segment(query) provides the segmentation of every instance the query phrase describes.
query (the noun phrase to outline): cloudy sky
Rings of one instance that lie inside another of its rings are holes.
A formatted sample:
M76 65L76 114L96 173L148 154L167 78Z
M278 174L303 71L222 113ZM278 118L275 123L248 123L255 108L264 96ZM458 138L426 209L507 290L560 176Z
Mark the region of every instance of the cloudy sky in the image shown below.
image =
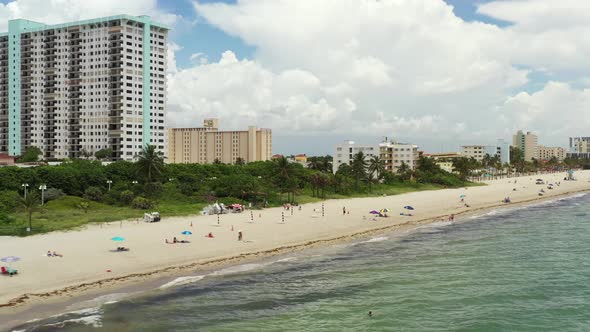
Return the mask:
M520 128L538 133L540 144L566 146L568 136L590 134L590 1L584 0L220 0L0 0L0 24L5 32L8 19L21 18L53 23L124 13L135 15L146 14L172 27L169 44L168 122L170 126L200 126L204 117L218 117L224 129L239 129L251 124L274 129L274 153L330 154L333 145L347 138L368 143L387 137L415 143L427 151L453 150L465 143L491 144L499 138L510 140L513 132Z

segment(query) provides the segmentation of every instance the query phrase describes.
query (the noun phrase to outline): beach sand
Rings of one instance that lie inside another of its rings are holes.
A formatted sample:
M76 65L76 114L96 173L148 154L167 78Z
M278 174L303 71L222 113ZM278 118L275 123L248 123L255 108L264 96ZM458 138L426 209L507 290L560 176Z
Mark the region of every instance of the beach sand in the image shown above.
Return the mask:
M16 277L2 276L0 282L0 314L5 314L28 305L49 302L56 299L80 295L101 289L113 289L142 281L220 265L233 264L242 259L253 259L305 248L310 246L327 244L386 231L407 230L424 223L440 220L454 213L459 221L468 213L497 206L507 206L590 190L590 171L576 172L577 181L562 181L566 173L561 173L488 181L486 186L418 192L394 196L330 200L323 202L325 214L322 218L322 203L307 204L291 212L278 207L254 212L254 223L250 219L250 212L222 215L217 225L217 216L164 217L160 223L148 223L132 221L114 222L102 225L92 225L79 230L38 235L24 238L12 237L0 237L0 256L15 255L22 260L11 265L20 271ZM391 209L388 218L374 218L367 212L384 208ZM546 185L535 185L537 177L560 185L549 191ZM173 236L191 243L166 244L165 239L172 240ZM47 250L59 252L64 257L46 257ZM114 242L109 239L116 236L125 237L125 242ZM113 251L118 246L130 247L128 252ZM501 202L508 195L513 204L505 204ZM466 195L467 208L460 200L460 195ZM243 232L244 240L238 242L238 230ZM413 206L415 211L407 211L402 208L407 205ZM546 193L542 198L537 194L542 187ZM411 212L414 216L400 216L401 212ZM180 233L187 230L194 234L185 236ZM342 215L343 206L350 212ZM215 238L204 237L211 232ZM282 212L286 216L282 224Z

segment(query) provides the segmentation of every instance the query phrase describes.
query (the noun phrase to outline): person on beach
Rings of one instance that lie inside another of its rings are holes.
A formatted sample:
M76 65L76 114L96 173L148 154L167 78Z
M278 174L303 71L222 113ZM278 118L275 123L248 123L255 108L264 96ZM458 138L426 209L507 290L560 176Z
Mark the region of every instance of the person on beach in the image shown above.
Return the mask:
M173 238L173 243L177 243L178 242L176 237Z
M50 250L47 252L47 256L49 257L52 257L53 256Z
M214 238L214 237L212 233L213 232L209 232L205 237L210 238Z
M451 214L449 217L449 221L453 222L455 219L454 214Z
M243 237L243 235L242 231L239 231L238 234L238 241L242 241Z
M343 207L343 215L346 215L346 207Z
M55 251L54 250L52 255L55 257L63 257L63 255L58 253Z

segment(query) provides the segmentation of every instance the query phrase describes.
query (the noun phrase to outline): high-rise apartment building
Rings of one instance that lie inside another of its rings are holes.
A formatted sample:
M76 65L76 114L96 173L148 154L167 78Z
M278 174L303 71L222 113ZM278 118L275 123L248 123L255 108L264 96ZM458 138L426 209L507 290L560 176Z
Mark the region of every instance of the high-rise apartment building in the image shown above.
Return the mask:
M8 32L0 34L0 153L7 152L13 156L21 155L28 147L35 146L41 149L45 159L77 158L84 151L91 152L110 147L113 151L112 159L132 160L145 144L155 145L160 151L165 152L166 57L168 27L152 21L146 16L120 15L89 20L51 25L20 19L8 21Z
M240 158L245 162L261 161L270 160L272 155L272 133L271 129L263 129L253 126L249 126L247 131L220 131L218 128L218 119L205 119L203 128L171 128L168 132L168 157L166 161L169 163L212 163L217 160L223 163L233 164Z
M513 146L517 148L523 152L525 162L526 161L532 161L532 159L539 159L538 150L538 140L537 136L530 132L524 134L522 130L519 130L513 137Z

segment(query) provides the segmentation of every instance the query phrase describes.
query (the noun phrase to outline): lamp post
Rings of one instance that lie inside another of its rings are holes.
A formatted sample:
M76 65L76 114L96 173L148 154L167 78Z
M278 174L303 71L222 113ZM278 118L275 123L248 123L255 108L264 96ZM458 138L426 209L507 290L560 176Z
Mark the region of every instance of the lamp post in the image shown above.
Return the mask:
M111 180L107 180L106 182L108 185L108 190L110 191L111 190L111 186L113 181Z
M44 184L43 184L39 186L39 190L41 190L41 206L45 205L44 204L44 192L47 188L48 187Z
M24 197L26 200L27 196L27 188L29 185L28 183L24 183L20 186L22 186L24 190Z

